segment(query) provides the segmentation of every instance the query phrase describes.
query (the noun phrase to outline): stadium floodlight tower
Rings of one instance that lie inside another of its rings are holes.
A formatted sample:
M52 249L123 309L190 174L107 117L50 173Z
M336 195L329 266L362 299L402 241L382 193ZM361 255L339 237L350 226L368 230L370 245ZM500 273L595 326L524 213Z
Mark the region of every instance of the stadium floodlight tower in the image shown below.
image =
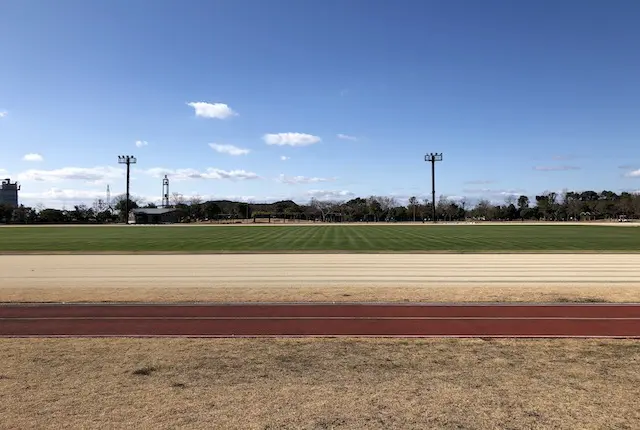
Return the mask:
M442 161L443 157L443 153L430 153L425 155L425 161L431 163L432 171L432 210L433 222L436 223L436 213L435 190L435 163L438 161Z
M129 224L130 187L130 164L136 164L137 161L135 157L130 155L119 155L118 158L118 164L126 164L126 190L125 213L125 224Z

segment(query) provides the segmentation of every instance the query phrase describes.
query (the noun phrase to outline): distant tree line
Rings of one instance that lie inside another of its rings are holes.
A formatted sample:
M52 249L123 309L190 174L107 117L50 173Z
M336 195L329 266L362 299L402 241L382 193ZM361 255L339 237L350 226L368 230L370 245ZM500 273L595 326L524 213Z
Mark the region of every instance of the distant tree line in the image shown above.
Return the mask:
M319 222L387 222L414 221L419 222L432 221L432 202L411 197L406 205L399 204L397 198L384 196L359 197L344 201L329 201L313 199L307 205L300 205L290 200L267 203L236 202L227 200L205 201L198 197L184 198L175 192L171 199L171 206L178 211L178 217L181 222L252 219L312 220ZM452 200L442 195L436 203L436 216L438 221L489 220L513 221L522 220L559 221L579 220L640 219L640 194L623 192L619 194L609 191L597 192L593 191L575 192L566 191L561 194L550 192L535 196L534 201L525 195L508 197L502 204L495 204L483 198L471 206L465 199ZM101 200L96 200L92 206L77 205L70 209L54 209L50 208L0 205L0 222L18 224L83 224L94 223L99 224L124 222L125 198L118 195L110 208ZM130 197L130 209L142 207L152 208L157 206L152 203L145 204L141 199Z

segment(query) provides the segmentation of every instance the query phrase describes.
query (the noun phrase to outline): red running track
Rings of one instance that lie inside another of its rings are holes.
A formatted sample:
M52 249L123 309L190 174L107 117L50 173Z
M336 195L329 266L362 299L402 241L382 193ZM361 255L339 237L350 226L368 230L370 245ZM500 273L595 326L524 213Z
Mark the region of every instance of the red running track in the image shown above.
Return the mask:
M0 337L292 337L313 336L332 337L343 336L366 337L583 337L640 338L640 304L407 304L336 303L264 304L237 303L233 304L66 304L0 305Z

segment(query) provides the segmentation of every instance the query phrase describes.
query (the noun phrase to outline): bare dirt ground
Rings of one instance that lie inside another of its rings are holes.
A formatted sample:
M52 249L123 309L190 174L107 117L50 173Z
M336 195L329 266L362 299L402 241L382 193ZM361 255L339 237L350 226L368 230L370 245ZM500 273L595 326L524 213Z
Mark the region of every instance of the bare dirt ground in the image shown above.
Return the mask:
M0 301L308 301L414 301L640 301L640 254L316 254L243 254L231 255L0 255Z
M300 339L296 340L84 339L2 339L0 343L0 429L52 428L255 429L401 429L590 428L640 428L640 411L636 402L640 394L640 343L628 341L569 340L318 340Z

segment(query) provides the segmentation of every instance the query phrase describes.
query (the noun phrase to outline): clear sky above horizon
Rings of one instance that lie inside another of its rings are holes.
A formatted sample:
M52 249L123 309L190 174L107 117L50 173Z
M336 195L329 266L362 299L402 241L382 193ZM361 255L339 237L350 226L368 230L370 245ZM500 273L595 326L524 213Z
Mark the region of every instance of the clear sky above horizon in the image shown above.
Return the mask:
M115 195L124 192L124 172L116 157L125 153L138 157L132 175L132 193L150 200L160 201L163 175L169 175L172 192L215 198L232 198L259 201L291 198L304 204L312 197L346 200L354 196L386 195L427 197L431 188L430 166L423 161L426 152L443 152L444 160L437 164L437 193L457 198L502 200L509 194L533 195L562 189L640 191L640 2L633 0L496 1L268 0L189 1L139 0L88 1L62 0L56 2L5 0L0 3L0 175L22 183L21 200L24 204L71 205L104 196L107 183Z

